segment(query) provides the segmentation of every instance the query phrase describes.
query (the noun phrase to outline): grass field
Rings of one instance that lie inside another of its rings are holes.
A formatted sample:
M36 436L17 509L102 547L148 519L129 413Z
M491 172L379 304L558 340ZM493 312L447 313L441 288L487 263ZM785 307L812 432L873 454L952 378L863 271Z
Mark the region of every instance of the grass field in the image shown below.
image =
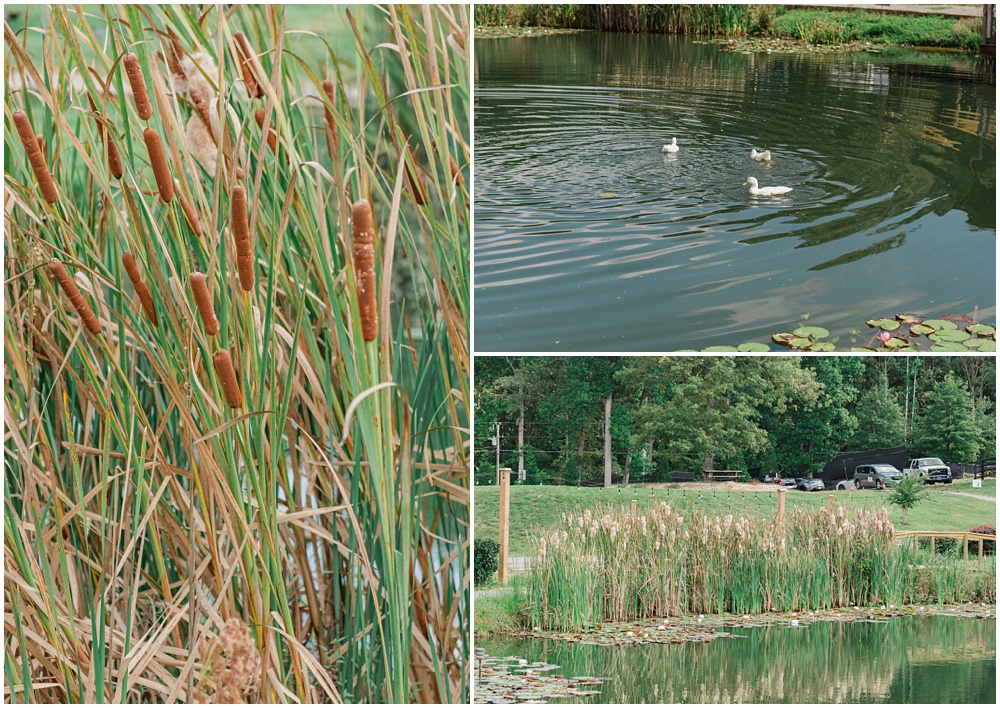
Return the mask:
M776 509L776 491L701 491L687 490L679 485L668 489L651 489L643 486L605 490L587 488L544 486L514 486L511 491L510 556L531 555L533 542L538 530L560 522L562 513L577 513L600 504L629 504L635 498L640 509L650 509L655 501L666 500L677 510L703 508L707 513L764 516L774 514ZM996 501L975 499L947 493L957 491L995 496L996 480L988 479L981 490L972 490L971 479L961 479L948 486L930 487L931 497L910 511L907 530L957 531L970 529L980 524L995 524ZM499 492L496 487L477 486L474 497L475 534L477 538L498 538L499 510ZM873 509L885 505L886 492L865 491L849 493L834 493L835 503L851 511L857 508ZM828 503L828 493L791 491L787 493L786 510L815 509ZM898 526L901 516L898 509L889 506L894 524ZM748 490L759 489L761 485L746 485Z

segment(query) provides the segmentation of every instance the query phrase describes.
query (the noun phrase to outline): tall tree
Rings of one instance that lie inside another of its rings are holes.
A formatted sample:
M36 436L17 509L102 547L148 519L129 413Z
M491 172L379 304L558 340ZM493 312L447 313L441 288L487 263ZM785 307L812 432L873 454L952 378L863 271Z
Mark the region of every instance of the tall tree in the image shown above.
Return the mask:
M850 442L850 448L854 450L863 450L899 446L905 443L905 423L903 410L894 394L890 391L887 379L881 376L875 386L864 393L858 401L856 408L857 430Z
M917 420L914 435L915 448L922 455L939 457L948 462L970 463L976 461L980 446L980 431L974 420L971 395L964 383L949 371L927 396L927 403Z

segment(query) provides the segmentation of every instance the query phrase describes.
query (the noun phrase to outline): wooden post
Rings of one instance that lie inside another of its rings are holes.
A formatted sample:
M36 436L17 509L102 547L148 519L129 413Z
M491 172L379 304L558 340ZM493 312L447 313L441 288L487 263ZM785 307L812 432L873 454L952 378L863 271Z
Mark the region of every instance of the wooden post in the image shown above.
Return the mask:
M830 494L832 495L828 495L828 507L831 513L834 511L834 495Z
M931 553L934 554L936 545L936 536L932 535L930 536L931 546Z
M914 554L916 554L918 550L918 537L915 533L913 536L913 550Z
M983 553L984 539L980 536L978 543L978 556L979 560L983 560Z
M637 507L637 499L633 499L631 500L632 510L632 515L636 517Z
M778 488L778 496L777 519L780 522L784 523L785 513L785 492L784 488Z
M968 541L969 543L968 533L963 534L963 560L968 560Z
M511 469L504 468L499 471L500 477L500 507L499 511L500 517L499 540L500 548L498 574L498 579L501 584L505 583L508 577L509 522L510 492L510 479Z

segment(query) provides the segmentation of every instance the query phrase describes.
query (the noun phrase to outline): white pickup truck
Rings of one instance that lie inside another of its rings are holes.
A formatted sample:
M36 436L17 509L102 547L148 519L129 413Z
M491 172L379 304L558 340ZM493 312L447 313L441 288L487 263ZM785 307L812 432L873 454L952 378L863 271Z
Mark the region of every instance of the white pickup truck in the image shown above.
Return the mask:
M927 484L932 484L938 482L948 484L952 484L952 476L950 468L939 458L916 458L908 461L902 472L906 475L917 476L922 477Z

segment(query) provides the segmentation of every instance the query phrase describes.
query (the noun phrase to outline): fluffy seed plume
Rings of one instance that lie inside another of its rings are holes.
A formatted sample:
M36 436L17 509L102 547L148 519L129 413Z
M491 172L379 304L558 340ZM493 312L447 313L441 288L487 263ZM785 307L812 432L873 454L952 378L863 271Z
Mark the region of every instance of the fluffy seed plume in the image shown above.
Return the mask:
M13 120L30 165L35 175L36 181L43 197L47 202L52 203L56 202L58 198L58 193L38 142L25 112L19 110L12 113Z
M97 125L99 137L105 147L105 152L110 172L117 179L121 179L123 174L120 155L117 148L107 135L104 123L100 115L97 110L97 106L88 93L88 99L94 113L98 115Z
M237 255L237 265L242 289L249 292L254 287L254 275L252 251L248 224L245 189L240 186L234 186L231 191L231 219Z
M353 204L352 213L354 246L353 251L355 278L358 290L359 308L363 337L366 342L375 340L377 334L378 326L376 297L375 258L373 242L373 219L372 208L367 200L362 199Z
M217 351L213 356L213 363L220 380L228 405L235 410L242 405L242 394L235 373L229 353L226 351Z
M148 153L161 199L165 203L170 203L174 191L173 182L159 134L151 128L146 128L143 134Z
M199 312L206 334L211 335L217 334L219 330L219 322L215 314L212 299L208 289L205 275L199 272L194 272L189 277L189 284Z
M80 316L87 329L93 334L100 334L101 330L100 323L63 264L58 260L53 258L49 261L48 266L50 272L63 289L67 297Z
M324 105L326 132L328 146L328 150L332 159L336 159L339 141L336 121L331 106L336 106L335 95L335 83L331 80L324 80L322 83L322 88L329 102L329 106Z
M248 94L250 98L258 98L264 95L263 89L256 80L253 69L253 59L255 54L245 34L241 32L235 32L234 39L237 47L238 59L245 82L247 86Z
M276 132L272 126L268 131L267 136L268 145L275 154L277 153L277 148L276 144L277 138ZM262 109L255 110L255 119L260 129L263 130L264 126L265 111Z
M405 164L406 175L413 193L414 199L417 205L424 205L427 201L427 196L423 185L418 173L411 171L410 164L414 162L408 145L405 150L406 166Z
M122 261L128 276L133 284L134 289L147 316L154 326L158 326L158 320L150 290L142 280L135 260L131 253L125 252L122 256Z
M138 114L142 120L149 120L152 114L152 107L149 98L144 78L139 63L138 57L134 53L129 53L124 56L123 61L128 79L133 92L133 96Z
M199 219L196 211L193 205L184 197L183 193L177 192L185 218L192 232L199 238L203 235Z

